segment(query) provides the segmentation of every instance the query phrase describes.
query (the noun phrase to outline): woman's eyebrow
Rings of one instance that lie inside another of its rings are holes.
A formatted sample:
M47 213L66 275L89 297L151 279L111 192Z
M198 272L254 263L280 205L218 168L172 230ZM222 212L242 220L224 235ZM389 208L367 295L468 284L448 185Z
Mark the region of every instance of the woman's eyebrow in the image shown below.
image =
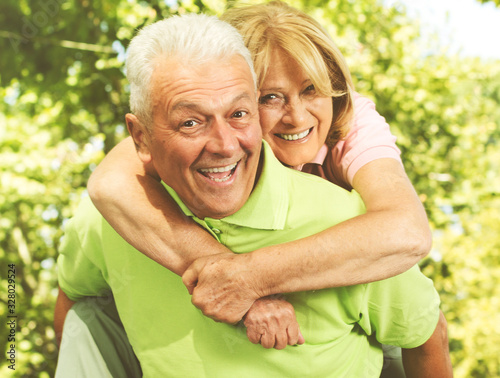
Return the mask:
M259 90L264 91L282 91L283 89L283 87L264 87L266 88L262 88Z

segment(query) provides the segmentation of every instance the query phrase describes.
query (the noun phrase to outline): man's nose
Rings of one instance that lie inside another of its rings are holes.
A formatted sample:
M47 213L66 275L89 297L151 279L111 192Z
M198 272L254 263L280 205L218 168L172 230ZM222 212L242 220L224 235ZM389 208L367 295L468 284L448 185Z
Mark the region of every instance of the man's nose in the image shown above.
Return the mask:
M283 123L292 127L301 128L306 127L310 127L310 114L305 103L300 99L294 99L284 106L284 112L282 118Z
M236 130L224 119L214 119L211 126L210 138L206 145L207 152L225 157L231 157L238 148L239 142L236 134Z

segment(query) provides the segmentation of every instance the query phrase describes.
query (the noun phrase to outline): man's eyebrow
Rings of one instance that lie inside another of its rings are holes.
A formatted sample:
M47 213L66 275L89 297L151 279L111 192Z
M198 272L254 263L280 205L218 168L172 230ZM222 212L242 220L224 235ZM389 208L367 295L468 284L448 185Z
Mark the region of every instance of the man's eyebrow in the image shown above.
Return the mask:
M182 108L186 108L196 110L200 107L195 103L187 101L180 101L173 106L171 110L174 111Z
M185 108L193 110L200 110L203 108L197 103L196 103L188 101L180 101L172 107L172 111ZM233 105L242 100L248 100L252 101L253 98L249 93L245 92L237 96L232 100L230 104Z
M253 97L249 94L246 92L244 92L233 99L232 104L233 104L243 99L247 99L251 101Z

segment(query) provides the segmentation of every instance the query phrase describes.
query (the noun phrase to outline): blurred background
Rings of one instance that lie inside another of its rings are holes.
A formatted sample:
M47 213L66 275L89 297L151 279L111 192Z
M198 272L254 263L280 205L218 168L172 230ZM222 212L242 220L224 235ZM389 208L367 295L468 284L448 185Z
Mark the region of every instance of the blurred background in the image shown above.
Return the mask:
M406 169L427 211L434 235L433 251L421 264L424 273L432 278L442 297L442 308L448 319L451 355L456 377L500 377L500 221L500 45L498 41L500 20L500 0L423 1L361 0L295 0L288 3L305 10L324 25L344 53L351 69L357 91L374 100L380 113L386 117L398 139ZM55 260L65 224L83 195L88 177L107 151L125 136L124 114L128 111L128 88L123 72L126 47L137 28L172 14L191 12L222 13L226 6L223 0L100 0L0 0L0 317L0 376L53 377L57 354L52 326L53 308L57 291ZM10 329L7 321L16 315L16 371L9 369ZM9 269L15 266L16 298L8 290ZM15 308L9 306L9 299L15 299Z

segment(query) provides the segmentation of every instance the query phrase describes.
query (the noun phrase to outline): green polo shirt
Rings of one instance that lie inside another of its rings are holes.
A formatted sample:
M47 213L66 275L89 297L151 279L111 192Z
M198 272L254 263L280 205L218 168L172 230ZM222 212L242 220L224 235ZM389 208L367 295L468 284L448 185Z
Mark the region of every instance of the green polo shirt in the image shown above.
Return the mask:
M293 304L306 344L280 350L266 349L247 341L244 327L217 323L206 317L191 304L189 295L180 278L131 247L114 231L86 198L69 224L58 261L60 286L70 299L77 300L84 297L113 293L122 322L146 377L343 377L379 377L382 365L382 353L379 342L410 348L423 344L434 331L439 316L439 299L431 281L422 275L417 267L391 279L363 285L288 294L287 299ZM364 207L357 193L346 191L322 179L286 168L277 161L269 147L264 142L264 163L260 178L248 201L237 213L222 219L196 219L170 188L166 187L184 211L221 242L237 253L246 253L262 247L293 240L314 234L363 212Z

